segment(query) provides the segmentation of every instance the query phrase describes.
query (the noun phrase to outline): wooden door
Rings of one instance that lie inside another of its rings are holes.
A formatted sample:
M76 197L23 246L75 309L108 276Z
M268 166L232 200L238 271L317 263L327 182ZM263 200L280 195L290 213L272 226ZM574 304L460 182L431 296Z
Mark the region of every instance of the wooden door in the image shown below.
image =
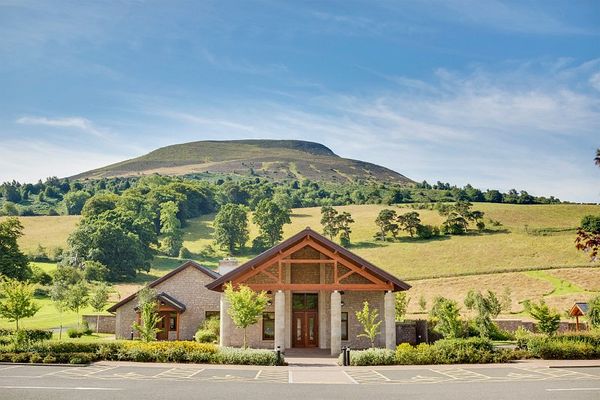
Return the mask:
M161 321L159 322L157 328L161 330L156 335L157 340L168 340L169 324L169 313L167 312L160 312L158 316L162 317Z
M293 312L292 331L293 347L298 347L302 348L309 347L318 347L318 313L315 311L297 311Z

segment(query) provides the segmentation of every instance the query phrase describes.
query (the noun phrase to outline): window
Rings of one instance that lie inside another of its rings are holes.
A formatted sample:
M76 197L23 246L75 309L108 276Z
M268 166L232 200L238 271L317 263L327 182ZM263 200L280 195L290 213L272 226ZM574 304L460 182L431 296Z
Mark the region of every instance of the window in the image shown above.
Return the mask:
M275 313L271 312L263 312L262 339L265 340L274 340L275 318Z
M170 313L169 324L169 331L176 331L177 329L177 313Z
M218 311L205 311L205 319L214 318L219 319L220 317L220 312Z
M342 312L341 319L341 340L348 340L348 312Z
M294 311L299 311L318 310L318 294L310 293L294 293L292 296L292 306Z

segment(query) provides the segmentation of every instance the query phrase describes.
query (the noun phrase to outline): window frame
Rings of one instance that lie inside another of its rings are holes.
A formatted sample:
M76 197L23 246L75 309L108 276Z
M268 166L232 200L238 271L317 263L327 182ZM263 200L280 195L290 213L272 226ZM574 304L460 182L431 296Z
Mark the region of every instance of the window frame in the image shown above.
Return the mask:
M273 312L263 312L262 319L262 324L261 328L262 338L263 341L274 341L275 337L275 313ZM273 332L272 337L266 335L265 328L265 322L269 322L272 323L272 330Z
M341 340L349 340L349 322L348 317L349 319L349 313L347 312L342 312L341 315L341 329L340 333L341 337ZM344 325L345 327L345 335L344 332ZM345 314L345 318L344 320L344 316Z

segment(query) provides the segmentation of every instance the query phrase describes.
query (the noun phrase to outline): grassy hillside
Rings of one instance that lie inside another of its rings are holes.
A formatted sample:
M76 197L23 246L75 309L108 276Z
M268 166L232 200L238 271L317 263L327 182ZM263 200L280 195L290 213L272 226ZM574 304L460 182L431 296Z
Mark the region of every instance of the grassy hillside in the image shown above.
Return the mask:
M250 176L259 176L278 180L307 178L312 180L330 182L344 182L361 180L403 183L411 183L411 180L394 171L371 163L343 158L336 155L329 148L317 143L293 140L240 140L236 141L200 141L169 146L155 150L143 156L79 174L72 178L77 179L145 175L155 173L166 175L180 175L208 173L236 174Z
M351 213L356 222L352 227L352 251L411 283L409 312L420 313L419 300L422 295L427 301L429 307L435 296L442 295L461 301L469 289L494 290L500 294L507 286L512 292L512 313L522 313L521 300L544 298L552 306L562 311L574 301L586 300L600 291L600 265L591 264L587 255L576 251L574 247L575 230L582 216L588 214L600 214L600 206L580 205L518 205L479 203L473 207L486 213L486 222L490 218L500 221L502 226L494 227L487 233L448 237L424 241L410 238L404 234L395 242L379 242L372 239L377 229L373 221L384 206L370 205L337 207ZM40 244L48 249L65 246L67 237L78 221L78 217L24 217L25 235L20 241L22 248L32 252ZM224 253L214 249L212 241L212 221L215 215L207 215L190 221L185 229L184 244L194 255L194 259L208 266L215 267ZM142 283L163 275L180 264L181 260L165 257L156 257L149 273L141 274L136 281L116 285L121 298L137 290ZM285 227L284 237L287 237L308 226L320 231L320 208L305 208L293 210L292 224ZM43 307L40 315L25 325L33 327L55 327L59 318L49 301L41 299ZM418 210L424 223L440 224L443 220L436 211ZM64 317L67 324L75 323L75 315L67 312ZM50 273L56 267L52 264L36 263ZM255 255L247 253L238 257L242 262ZM409 212L409 207L396 207L398 213ZM257 235L257 228L251 224L251 239ZM0 327L11 325L4 321L0 321Z

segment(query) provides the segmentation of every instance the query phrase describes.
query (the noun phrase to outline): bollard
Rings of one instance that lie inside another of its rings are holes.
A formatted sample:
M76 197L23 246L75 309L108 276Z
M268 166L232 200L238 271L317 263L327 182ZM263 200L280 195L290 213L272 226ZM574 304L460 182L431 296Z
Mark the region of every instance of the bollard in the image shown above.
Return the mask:
M343 366L347 366L346 359L346 349L347 349L345 345L343 348L342 346L342 352L343 360L342 364Z
M276 357L277 361L277 365L281 365L281 351L280 346L277 346Z
M346 365L349 366L351 365L350 360L350 348L349 345L346 349L345 355L346 361Z
M133 340L134 338L134 331L132 330L130 334L130 339Z

